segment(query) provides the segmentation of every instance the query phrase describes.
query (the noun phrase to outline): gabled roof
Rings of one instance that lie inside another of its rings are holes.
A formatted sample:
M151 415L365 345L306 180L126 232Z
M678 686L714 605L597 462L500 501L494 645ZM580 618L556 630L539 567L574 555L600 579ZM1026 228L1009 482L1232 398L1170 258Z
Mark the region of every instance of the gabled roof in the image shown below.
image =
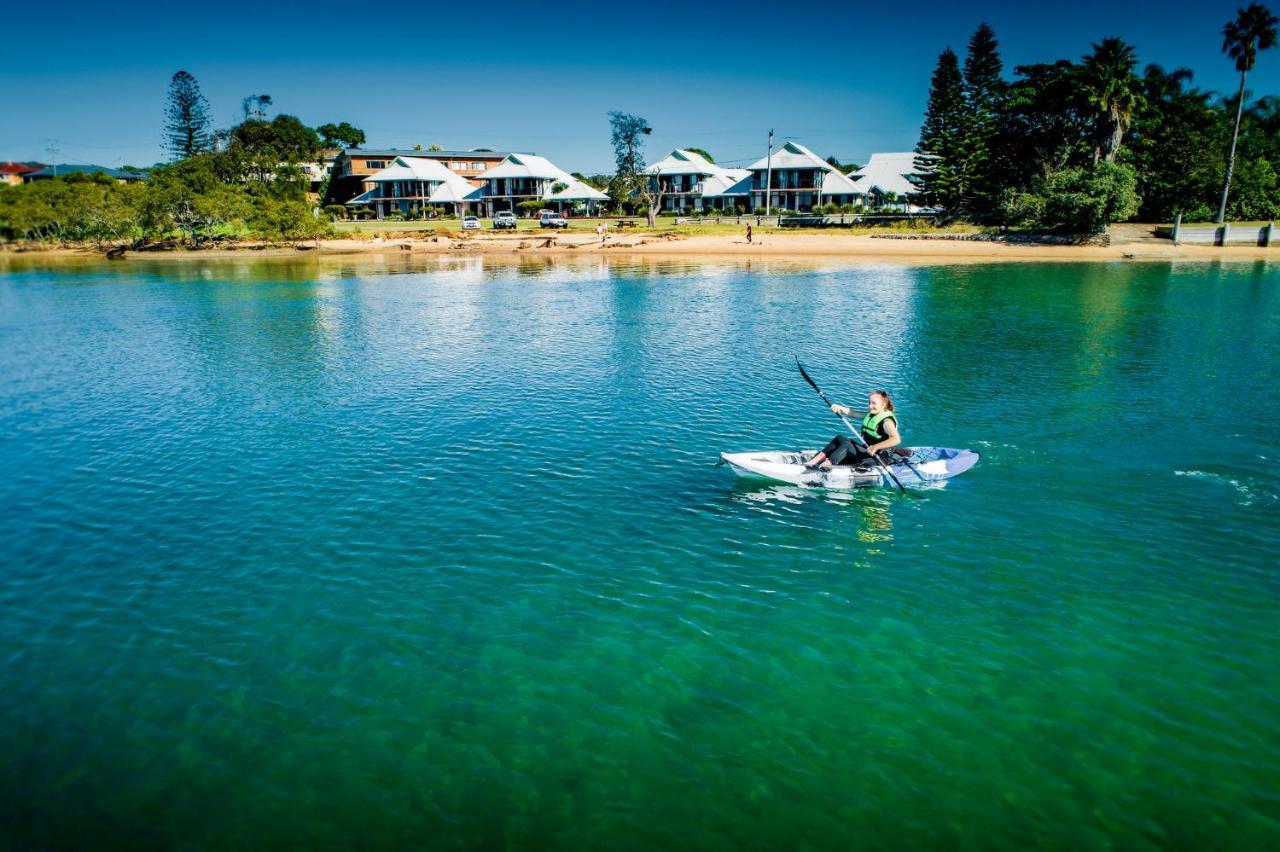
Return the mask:
M745 169L725 169L723 175L712 175L703 179L702 198L722 196L750 195L752 183L752 173Z
M463 200L480 189L438 161L432 159L405 157L397 157L390 166L363 179L367 182L378 183L397 181L421 181L433 184L428 202L453 202ZM351 200L363 202L370 200L370 193L364 193Z
M607 194L595 189L569 174L545 158L535 155L514 153L508 155L502 162L480 175L479 179L490 180L504 178L527 178L553 181L566 184L566 188L558 192L548 192L542 197L557 200L607 200Z
M557 200L608 200L608 195L569 175L568 181L561 177L561 181L568 184L567 188L558 192L551 193L548 197Z
M826 171L832 171L833 167L804 146L796 142L790 141L785 143L769 157L762 158L750 166L750 170L766 170L771 165L773 169L817 168Z
M44 168L44 164L37 164L17 162L5 162L0 164L0 174L22 175L37 172Z
M533 178L567 180L573 179L569 174L543 157L529 154L513 153L507 155L503 161L484 172L481 177L485 180L503 178Z
M873 153L866 165L851 174L855 181L857 192L865 194L875 189L885 192L891 192L901 195L915 194L921 192L908 176L916 173L915 159L917 155L913 152L894 152L892 153Z
M369 182L378 182L402 180L445 181L456 174L438 161L431 159L396 157L391 165L362 179Z
M822 176L821 195L827 195L858 194L860 192L852 178L833 168Z
M644 169L646 174L678 175L683 174L714 175L723 173L726 169L711 162L697 152L681 149L673 149L667 156Z

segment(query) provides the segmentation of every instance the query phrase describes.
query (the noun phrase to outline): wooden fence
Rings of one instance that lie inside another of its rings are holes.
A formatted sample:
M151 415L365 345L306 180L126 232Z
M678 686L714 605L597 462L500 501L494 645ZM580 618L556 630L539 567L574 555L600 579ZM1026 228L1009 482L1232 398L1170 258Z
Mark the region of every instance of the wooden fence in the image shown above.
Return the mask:
M1273 244L1274 230L1274 221L1263 226L1234 224L1228 223L1221 225L1182 225L1180 213L1176 219L1170 236L1175 245L1182 243L1220 246L1235 245L1243 245L1269 247Z

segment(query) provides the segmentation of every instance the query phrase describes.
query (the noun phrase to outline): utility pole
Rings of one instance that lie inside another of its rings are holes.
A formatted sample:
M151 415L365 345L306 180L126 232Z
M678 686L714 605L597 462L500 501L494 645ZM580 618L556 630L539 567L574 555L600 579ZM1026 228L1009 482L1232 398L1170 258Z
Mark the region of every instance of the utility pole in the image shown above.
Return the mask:
M57 178L57 157L59 150L56 146L56 140L51 140L47 150L50 156L50 164L53 169L53 177Z
M766 218L770 213L771 191L771 161L772 143L774 132L771 128L768 135L767 167L765 192L766 208Z

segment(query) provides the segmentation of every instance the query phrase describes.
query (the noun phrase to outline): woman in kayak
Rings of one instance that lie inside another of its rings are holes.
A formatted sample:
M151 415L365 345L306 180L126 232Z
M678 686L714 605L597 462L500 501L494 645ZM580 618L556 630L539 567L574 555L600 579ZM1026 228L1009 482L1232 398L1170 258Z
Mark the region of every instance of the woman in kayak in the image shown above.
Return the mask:
M892 400L886 390L878 390L869 394L867 411L863 413L844 405L832 404L830 409L836 414L851 417L862 415L860 431L870 453L848 436L838 435L822 450L805 463L805 467L828 470L834 465L854 465L871 458L873 454L898 446L901 442Z

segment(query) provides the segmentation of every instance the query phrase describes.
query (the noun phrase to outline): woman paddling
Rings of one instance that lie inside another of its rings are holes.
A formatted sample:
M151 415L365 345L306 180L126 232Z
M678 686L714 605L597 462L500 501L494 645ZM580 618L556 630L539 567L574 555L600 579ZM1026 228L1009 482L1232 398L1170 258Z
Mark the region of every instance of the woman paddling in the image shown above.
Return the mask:
M831 410L838 415L849 416L863 415L860 427L861 436L867 445L866 451L857 442L845 435L836 435L828 445L805 463L806 467L828 471L834 465L853 465L871 459L872 455L898 446L901 442L892 400L886 390L877 390L868 395L868 410L864 413L840 404L831 404Z

